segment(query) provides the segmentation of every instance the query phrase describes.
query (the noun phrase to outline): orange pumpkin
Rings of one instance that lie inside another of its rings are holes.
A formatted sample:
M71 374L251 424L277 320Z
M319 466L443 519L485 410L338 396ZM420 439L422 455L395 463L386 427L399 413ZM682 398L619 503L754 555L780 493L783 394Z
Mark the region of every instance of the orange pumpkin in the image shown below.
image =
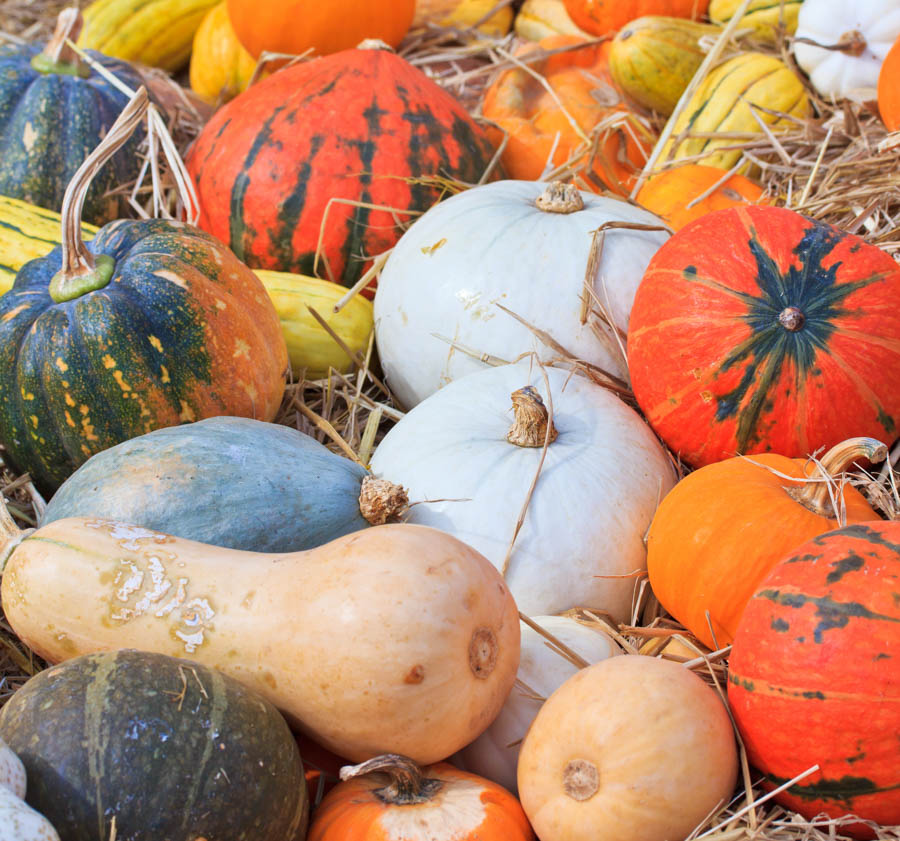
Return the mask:
M330 791L314 814L306 841L429 841L436 839L451 841L487 841L495 838L504 841L533 841L534 835L520 804L508 791L497 784L444 763L421 768L409 758L387 753L356 766L345 766L340 773L343 781Z
M596 35L602 35L618 30L631 21L644 16L653 15L688 18L699 20L705 15L710 0L565 0L566 10L576 25L587 32Z
M900 39L899 37L886 56L881 68L878 81L877 94L879 110L883 120L890 132L900 130Z
M532 70L544 77L553 94L533 75L520 66L506 71L487 90L482 108L483 115L504 131L492 130L491 139L499 146L505 130L508 136L502 159L506 171L513 179L540 180L549 160L555 168L578 156L573 165L585 167L583 178L595 191L608 190L623 195L628 194L649 155L654 139L649 130L625 104L613 85L608 68L609 43L591 44L527 64ZM548 50L581 43L583 39L573 36L559 35L524 45L516 54L523 59L536 50Z
M724 172L719 168L696 164L688 164L666 170L645 182L637 196L637 202L666 221L673 230L678 230L690 222L710 212L746 203L760 203L766 191L756 183L743 175L735 174L722 183L711 193L689 207L697 198L705 193L723 178Z
M228 0L228 13L238 39L253 57L258 59L263 50L298 55L312 48L318 56L356 47L364 39L379 39L394 47L398 46L411 25L415 10L416 0L290 0Z

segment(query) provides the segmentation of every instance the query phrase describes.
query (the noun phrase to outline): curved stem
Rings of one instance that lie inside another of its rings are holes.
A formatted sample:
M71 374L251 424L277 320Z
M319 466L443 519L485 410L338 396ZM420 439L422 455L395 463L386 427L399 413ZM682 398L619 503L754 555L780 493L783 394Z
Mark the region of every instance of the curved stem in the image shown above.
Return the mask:
M4 502L0 498L0 576L2 574L8 559L17 545L26 537L34 531L34 529L23 530L18 527L9 512Z
M373 791L382 801L395 805L406 805L424 802L430 799L444 785L438 780L425 777L420 766L410 758L397 754L384 754L354 766L345 766L340 769L340 779L344 781L370 773L381 772L390 776L390 784Z
M550 420L547 410L539 393L531 386L527 386L512 393L511 397L513 404L514 422L507 434L507 440L517 446L535 448L544 447L546 443L551 443L557 438L558 432Z
M833 44L822 44L812 39L806 37L800 36L793 39L795 43L801 43L811 45L824 50L833 51L839 51L855 57L860 56L865 50L867 46L867 42L863 33L857 30L852 30L843 34L837 43Z
M78 54L66 41L77 41L82 29L83 19L79 9L71 6L59 12L54 32L41 53L36 54L31 62L33 68L45 74L53 73L86 77L90 75L90 70L82 63Z

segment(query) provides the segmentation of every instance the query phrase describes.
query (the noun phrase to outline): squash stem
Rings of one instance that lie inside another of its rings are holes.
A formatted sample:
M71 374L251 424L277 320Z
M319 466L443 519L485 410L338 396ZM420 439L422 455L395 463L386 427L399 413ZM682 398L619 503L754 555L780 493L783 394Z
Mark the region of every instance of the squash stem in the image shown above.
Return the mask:
M4 502L0 499L0 576L1 576L8 560L16 546L26 537L32 533L34 529L21 530L15 523Z
M105 137L81 165L67 186L62 205L62 267L51 279L49 290L51 298L58 303L79 297L91 291L105 287L111 281L115 266L114 260L106 255L94 255L88 250L81 236L81 216L86 195L95 174L129 139L145 115L149 104L149 97L145 87L140 87L113 124Z
M512 393L511 397L515 419L507 434L507 441L521 447L542 448L546 443L551 443L557 438L558 432L549 419L549 415L540 395L532 386L527 386Z
M584 202L577 188L571 184L556 181L550 183L535 201L535 206L545 212L566 214L579 211L584 208Z
M90 76L90 70L80 59L77 53L67 42L77 40L82 29L83 19L79 9L71 6L59 12L54 32L42 51L34 56L31 61L32 68L43 74L71 75L86 78Z
M390 780L388 785L372 791L383 802L393 805L411 805L429 801L444 786L440 780L425 777L422 768L410 758L397 754L384 754L354 766L345 766L340 769L340 779L344 781L370 773L381 772L387 774Z
M405 512L409 505L409 499L406 490L401 486L384 479L378 479L373 476L369 475L363 478L359 500L360 514L372 525L379 525L398 520L401 514Z

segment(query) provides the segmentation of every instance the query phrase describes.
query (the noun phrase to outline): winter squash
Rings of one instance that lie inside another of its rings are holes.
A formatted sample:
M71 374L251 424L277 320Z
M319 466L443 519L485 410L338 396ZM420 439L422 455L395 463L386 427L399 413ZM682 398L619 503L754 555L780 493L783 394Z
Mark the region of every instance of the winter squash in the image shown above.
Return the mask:
M879 75L877 91L879 109L882 119L890 132L900 130L900 85L898 81L900 77L900 36L885 58Z
M194 36L190 61L190 87L206 102L216 105L231 99L247 87L256 68L256 62L238 41L229 20L225 0L208 10Z
M39 489L52 491L93 453L148 431L222 413L272 419L280 404L289 360L275 310L258 279L213 237L181 223L160 220L124 221L107 224L87 246L78 232L79 210L92 173L124 141L148 104L143 87L73 179L63 204L63 245L44 258L31 261L18 274L13 289L0 298L0 379L16 385L0 394L0 438L13 465L30 473Z
M615 328L624 336L635 291L650 260L668 236L660 219L623 201L582 192L569 185L506 181L476 187L440 203L417 220L401 238L382 271L374 308L376 341L388 384L402 406L412 407L448 382L485 367L472 353L512 361L525 352L536 351L546 362L559 357L558 350L539 342L530 328L510 313L548 334L570 354L624 380L626 371L617 340L590 312L606 309ZM594 232L608 225L590 293L585 293L585 271L591 257Z
M566 10L564 0L524 0L516 15L514 23L514 31L519 38L530 41L538 41L556 35L573 35L587 39L592 37L573 23Z
M319 274L344 285L354 285L370 258L394 245L402 231L397 222L408 223L440 198L440 189L408 182L408 178L441 174L474 184L482 177L494 154L484 133L454 98L390 50L372 48L349 50L282 70L256 85L216 112L192 147L186 162L195 180L202 209L199 225L226 243L249 266L312 275ZM321 259L315 264L321 236Z
M59 836L54 828L45 817L29 806L9 789L0 784L0 841L60 841Z
M893 0L871 0L865 3L858 3L851 0L805 0L800 8L796 35L793 41L793 50L797 63L807 74L813 87L828 100L850 99L861 102L876 100L879 72L891 47L900 35L900 6Z
M19 758L5 742L1 737L0 740L0 789L4 788L20 800L25 798L26 791L26 776L24 766Z
M656 15L700 20L705 14L710 0L565 0L565 8L572 19L580 28L593 35L602 35L619 30L627 24L638 18L649 15Z
M900 523L875 520L823 534L801 545L773 568L748 604L736 634L730 664L728 698L751 763L764 774L769 787L777 786L817 765L820 769L777 796L778 801L810 819L821 811L834 818L850 813L882 825L900 824L900 760L888 734L900 732L900 673L892 667L900 653L900 609L896 595L900 586ZM872 837L872 828L858 824L840 828L862 837Z
M900 410L900 315L892 303L900 293L900 268L886 253L856 237L783 208L752 206L716 211L684 227L662 247L652 261L634 299L628 341L629 368L635 397L654 429L689 464L698 466L733 456L770 451L801 458L821 447L831 447L848 437L861 435L893 441Z
M638 203L664 220L673 230L678 231L690 222L716 210L747 204L766 204L765 191L759 184L740 174L726 176L721 169L697 164L682 164L651 177L643 185L636 198Z
M311 49L319 56L352 48L365 39L378 39L393 47L398 47L413 20L417 0L331 0L327 3L305 0L227 0L229 17L239 40L255 59L264 51L299 55Z
M754 37L764 43L775 43L776 39L775 35L779 26L783 26L785 35L792 35L796 32L798 16L803 0L778 0L774 3L769 0L752 0L739 23L740 28L749 27L754 30ZM741 0L710 0L708 10L710 21L723 25L729 22L741 5Z
M246 418L216 417L189 424L155 430L97 453L64 482L51 499L41 520L42 525L70 516L99 517L127 522L211 545L262 552L288 552L312 548L370 525L387 521L406 506L400 489L388 488L381 495L373 494L379 489L362 466L333 453L312 438L292 428Z
M771 453L760 454L748 459L732 458L705 466L683 478L659 505L647 538L647 565L653 592L666 609L710 648L720 648L732 642L746 604L772 567L798 544L839 526L834 501L840 500L845 523L865 522L878 516L858 490L836 479L830 487L825 478L839 476L857 461L879 461L886 456L886 447L873 439L852 439L841 443L820 458L820 465ZM815 478L816 482L792 482L786 477Z
M267 554L224 549L109 520L70 518L51 523L30 534L19 532L6 514L4 529L8 539L0 555L5 561L0 589L5 616L19 637L40 656L54 663L91 652L131 647L194 660L220 669L270 700L296 725L329 749L356 762L384 752L402 752L423 763L438 761L472 741L496 717L514 681L520 651L516 605L496 569L474 550L449 535L414 525L385 525L359 531L306 552ZM325 627L332 639L327 648L317 644Z
M302 841L309 813L300 754L285 722L272 705L234 679L196 662L131 649L82 656L37 674L9 699L0 713L0 734L21 757L29 780L27 801L50 820L67 841L107 841L111 837L132 841L142 838L202 837L270 841ZM152 801L158 795L166 808Z
M672 661L636 655L609 658L579 671L552 694L540 710L522 745L518 770L519 793L522 805L541 841L662 841L682 839L730 799L737 775L737 753L731 724L723 702L697 675Z
M82 20L76 9L67 9L60 14L54 35L43 49L36 45L11 45L0 47L0 171L0 194L55 211L60 211L66 186L89 153L105 135L128 101L128 97L80 59L74 51L65 45L65 38L76 36ZM145 131L138 126L133 136L104 169L97 173L85 201L83 219L100 224L116 218L120 199L105 194L137 178L140 166L137 150ZM123 62L91 52L91 57L132 89L139 87L141 82L134 69Z
M413 28L420 27L430 23L464 30L477 24L478 31L490 37L502 37L508 33L512 25L514 13L511 5L504 6L488 17L489 13L497 6L496 0L416 0Z
M516 773L521 742L544 700L583 665L597 662L621 652L607 635L566 616L536 616L530 618L554 639L568 648L565 652L525 622L521 624L521 651L517 681L497 718L476 740L455 755L454 762L466 770L491 780L515 794L517 787Z
M468 543L501 570L520 610L529 615L553 614L578 606L594 607L625 622L631 611L635 571L645 568L644 536L657 505L675 481L669 459L642 419L608 390L570 372L552 368L542 371L526 361L476 372L450 384L411 411L389 431L372 456L373 475L404 486L412 503L405 521L439 528ZM511 554L510 541L542 457L544 462ZM567 529L551 528L549 523L572 523ZM552 405L552 426L548 409Z
M556 36L536 43L525 44L517 52L518 58L528 63L529 70L518 66L502 73L486 91L482 107L483 116L498 127L490 131L493 142L499 146L506 134L502 163L510 176L523 180L540 180L544 172L572 161L572 166L584 166L583 180L597 191L607 190L625 196L648 158L653 144L653 134L623 103L613 85L608 66L610 44L590 44L536 61L527 61L530 53L579 44L576 36Z
M407 757L388 753L355 766L341 768L342 782L330 792L316 811L306 841L380 841L384 839L452 839L456 841L481 841L492 837L506 841L533 841L534 835L518 801L501 786L445 763L421 767Z

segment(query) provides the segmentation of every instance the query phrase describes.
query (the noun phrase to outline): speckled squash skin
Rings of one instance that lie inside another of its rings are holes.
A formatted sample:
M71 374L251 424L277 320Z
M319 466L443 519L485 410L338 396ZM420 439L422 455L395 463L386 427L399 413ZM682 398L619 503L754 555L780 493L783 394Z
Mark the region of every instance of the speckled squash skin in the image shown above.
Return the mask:
M150 839L226 839L230 841L299 841L305 836L308 808L301 757L286 723L272 705L230 677L193 661L127 649L83 656L37 674L9 700L0 713L0 734L23 760L28 778L27 802L49 819L65 841L146 841Z
M61 249L23 266L12 289L0 299L0 439L10 460L21 470L27 470L44 493L55 488L92 454L151 430L217 415L235 415L272 420L281 400L289 360L276 312L261 282L216 239L183 223L156 220L110 222L87 246L92 253L112 256L116 265L109 285L60 304L52 301L48 289L51 278L61 267Z

